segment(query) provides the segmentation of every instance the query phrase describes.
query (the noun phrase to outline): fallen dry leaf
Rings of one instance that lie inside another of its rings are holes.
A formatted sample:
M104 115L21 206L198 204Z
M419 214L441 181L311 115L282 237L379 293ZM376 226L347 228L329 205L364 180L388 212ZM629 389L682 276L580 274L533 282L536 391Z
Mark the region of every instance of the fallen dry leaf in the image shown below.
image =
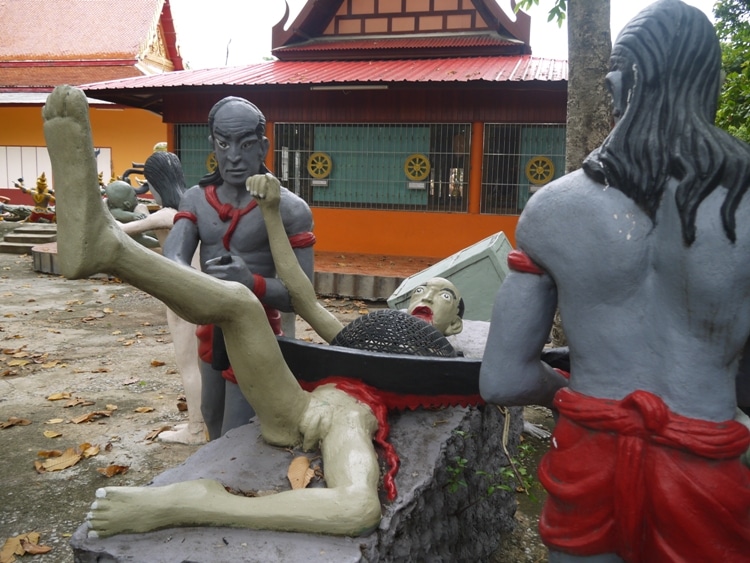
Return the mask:
M142 407L138 407L134 409L135 412L142 413L146 413L153 412L155 409L152 407L144 406Z
M59 471L71 467L76 464L81 460L82 456L76 449L69 448L57 457L51 457L41 464L41 469L48 472L55 471Z
M8 366L15 367L21 367L31 363L31 360L19 359L15 359L8 362L7 363Z
M154 359L153 359L150 364L153 367L157 367L164 366L166 362Z
M64 420L63 418L53 418L55 419L51 419L45 422L45 424L59 424L65 421Z
M76 406L90 406L96 403L93 401L87 400L80 398L74 398L63 406L63 408L68 408Z
M62 434L63 433L50 430L43 431L43 435L47 438L56 438L62 436Z
M103 417L110 417L113 412L105 410L101 410L99 411L95 411L76 417L70 420L75 424L79 424L85 422L90 422L96 419Z
M301 489L307 487L314 475L314 471L310 466L310 460L305 456L298 456L293 459L289 466L287 476L293 489Z
M81 459L92 457L98 454L100 450L99 446L85 442L74 448L69 448L63 452L59 450L43 451L38 452L37 456L46 460L44 461L36 460L34 463L36 470L40 473L55 471L59 471L76 465Z
M51 395L47 397L47 400L52 401L60 400L65 399L69 399L71 398L71 394L67 392L63 392L59 393L56 393Z
M31 532L8 538L0 551L0 563L12 563L16 561L16 555L21 556L27 553L33 555L47 553L53 549L49 546L39 545L40 535L38 532Z
M5 422L0 423L0 429L9 428L15 426L24 426L29 425L32 423L30 420L16 417L11 417Z
M41 545L26 540L22 540L21 543L22 546L25 551L25 554L35 555L44 554L49 552L53 549L51 546Z
M84 444L84 445L78 447L83 450L81 455L85 458L89 458L98 455L100 451L100 447L97 445Z
M117 405L110 404L106 404L106 409L110 411L114 411L118 409Z
M129 470L129 466L117 465L112 464L104 468L97 468L97 472L101 473L104 477L110 478L115 475L121 474L125 474Z

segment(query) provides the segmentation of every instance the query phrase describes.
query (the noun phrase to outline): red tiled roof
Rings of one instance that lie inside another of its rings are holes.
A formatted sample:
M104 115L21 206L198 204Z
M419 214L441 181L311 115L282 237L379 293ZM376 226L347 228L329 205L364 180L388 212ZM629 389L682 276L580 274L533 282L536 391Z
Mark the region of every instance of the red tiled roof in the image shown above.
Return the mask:
M357 61L308 61L304 62L274 61L244 66L192 70L85 85L81 87L88 92L127 89L135 90L144 89L225 85L230 86L349 84L366 83L471 82L567 81L567 61L537 58L528 55L518 56Z
M174 28L167 0L133 0L121 1L101 0L0 0L0 34L4 39L0 44L0 87L10 88L41 87L63 83L78 83L129 77L144 73L135 67L155 36L163 12L162 22L170 58L177 68L181 68L182 62L175 48Z
M150 31L155 29L164 0L131 0L116 2L109 0L5 0L0 3L0 33L4 40L0 44L0 60L71 60L105 58L131 58L141 51L142 43L151 36Z
M74 85L93 80L100 81L118 80L143 75L134 65L132 60L130 66L94 66L90 65L82 66L58 66L34 67L22 66L9 68L0 66L0 92L7 91L30 90L37 89L48 91L57 85L64 84Z

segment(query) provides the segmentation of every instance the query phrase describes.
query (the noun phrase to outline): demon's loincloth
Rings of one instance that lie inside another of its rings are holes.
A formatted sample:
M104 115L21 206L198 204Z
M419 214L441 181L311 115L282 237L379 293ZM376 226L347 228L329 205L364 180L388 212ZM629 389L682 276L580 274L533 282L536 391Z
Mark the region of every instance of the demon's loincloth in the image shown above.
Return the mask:
M561 414L553 435L551 451L541 461L539 476L549 495L540 520L541 537L550 549L578 556L615 553L629 562L656 561L750 561L750 470L740 462L740 456L750 445L750 431L734 420L718 423L688 418L671 412L659 397L644 391L637 391L620 400L592 398L565 388L557 392L554 404Z

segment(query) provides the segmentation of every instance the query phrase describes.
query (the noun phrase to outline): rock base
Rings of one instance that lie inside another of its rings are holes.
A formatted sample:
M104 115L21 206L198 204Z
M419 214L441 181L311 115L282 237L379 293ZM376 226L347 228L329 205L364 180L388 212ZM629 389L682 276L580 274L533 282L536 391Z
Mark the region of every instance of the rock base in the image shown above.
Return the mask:
M393 503L383 501L383 517L379 528L369 535L357 538L225 528L174 528L136 535L126 534L104 539L88 539L86 525L81 525L70 541L77 563L132 562L186 563L257 562L290 562L487 561L513 527L516 501L513 493L497 489L488 495L489 486L501 484L501 471L507 464L502 445L505 418L495 406L477 408L450 408L439 410L407 412L391 415L391 440L402 462L397 477L398 497ZM198 478L213 478L236 491L285 491L289 486L286 475L292 456L289 451L267 445L260 436L258 423L251 423L228 433L223 437L204 446L181 465L163 473L152 482L153 487ZM522 409L510 409L508 432L508 449L515 453L522 426Z

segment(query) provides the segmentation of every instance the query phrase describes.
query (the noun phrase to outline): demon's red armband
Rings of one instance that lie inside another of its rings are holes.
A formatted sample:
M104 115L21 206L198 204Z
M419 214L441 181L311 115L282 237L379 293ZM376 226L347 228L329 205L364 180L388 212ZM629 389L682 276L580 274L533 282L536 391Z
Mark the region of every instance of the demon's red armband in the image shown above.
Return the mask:
M513 250L508 255L507 262L510 269L518 272L535 274L538 275L544 275L546 272L533 262L529 256L525 252L518 250Z
M196 215L190 212L183 211L176 213L173 219L173 224L177 222L178 220L183 219L187 219L191 221L195 224L197 224L197 219Z
M566 379L570 380L570 373L561 369L557 368L553 368L556 372Z
M316 241L315 235L311 232L303 232L290 236L289 239L292 248L306 248L314 245Z
M266 281L264 277L257 274L253 274L254 283L252 292L260 299L263 298L266 292Z

